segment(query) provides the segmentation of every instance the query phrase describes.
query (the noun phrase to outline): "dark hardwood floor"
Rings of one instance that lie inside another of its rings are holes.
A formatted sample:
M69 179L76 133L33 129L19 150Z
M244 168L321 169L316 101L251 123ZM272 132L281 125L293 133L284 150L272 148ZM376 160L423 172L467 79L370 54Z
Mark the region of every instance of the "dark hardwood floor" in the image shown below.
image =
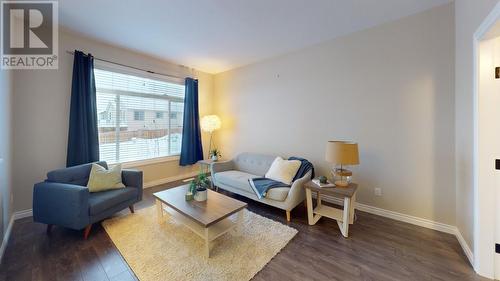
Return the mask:
M253 280L457 280L486 280L475 274L455 237L451 235L358 211L356 223L349 228L350 238L342 238L335 220L322 219L314 226L307 225L305 206L298 206L292 213L292 220L289 225L299 230L297 236L255 276ZM91 281L110 280L128 281L137 279L120 254L100 224L95 224L87 241L83 240L82 233L58 227L53 228L50 236L46 234L46 226L32 222L30 217L15 222L9 243L0 268L0 280L43 280L47 281L66 280ZM286 223L284 211L261 204L236 195L230 195L249 203L248 209L279 222ZM152 193L180 184L178 182L145 190L143 201L136 205L136 210L153 205ZM130 213L128 208L119 214Z

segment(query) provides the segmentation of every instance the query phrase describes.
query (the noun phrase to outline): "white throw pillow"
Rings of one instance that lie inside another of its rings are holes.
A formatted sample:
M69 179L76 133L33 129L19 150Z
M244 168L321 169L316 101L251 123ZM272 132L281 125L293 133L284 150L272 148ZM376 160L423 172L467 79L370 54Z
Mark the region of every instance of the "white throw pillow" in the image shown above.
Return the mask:
M265 175L265 177L274 180L282 182L289 185L291 184L302 162L298 160L285 160L281 157L277 157L273 162L271 166Z

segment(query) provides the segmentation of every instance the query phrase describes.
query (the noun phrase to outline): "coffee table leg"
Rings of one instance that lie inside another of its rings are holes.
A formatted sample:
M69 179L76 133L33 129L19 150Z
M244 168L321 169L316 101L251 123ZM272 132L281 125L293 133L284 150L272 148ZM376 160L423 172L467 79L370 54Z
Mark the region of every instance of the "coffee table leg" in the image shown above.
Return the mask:
M162 204L160 200L156 199L157 215L158 223L161 223L162 222L163 212L162 208Z
M207 228L209 227L205 228L205 245L206 257L209 258L210 258L210 247L209 232L209 228Z

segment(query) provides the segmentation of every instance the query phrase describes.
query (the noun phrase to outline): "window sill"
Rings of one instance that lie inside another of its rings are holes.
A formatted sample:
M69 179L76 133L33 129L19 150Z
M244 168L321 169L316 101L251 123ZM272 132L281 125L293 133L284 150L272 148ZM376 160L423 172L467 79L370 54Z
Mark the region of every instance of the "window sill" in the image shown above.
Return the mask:
M120 163L122 164L122 168L133 168L145 166L155 164L169 162L175 161L179 161L180 157L179 155L173 155L175 156L170 156L155 158L144 160L126 162Z

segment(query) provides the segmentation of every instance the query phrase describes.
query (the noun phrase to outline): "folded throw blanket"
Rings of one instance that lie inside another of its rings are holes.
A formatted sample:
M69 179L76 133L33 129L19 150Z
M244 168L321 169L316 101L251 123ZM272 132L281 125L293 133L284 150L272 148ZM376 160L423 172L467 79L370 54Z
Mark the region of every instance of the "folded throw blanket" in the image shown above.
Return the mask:
M256 194L259 199L265 197L269 189L279 187L290 187L290 185L274 180L266 178L254 178L248 180L250 185ZM296 174L293 179L294 181L303 177L312 169L312 178L314 178L314 168L312 164L307 160L303 158L297 157L291 157L287 160L298 160L302 162Z

